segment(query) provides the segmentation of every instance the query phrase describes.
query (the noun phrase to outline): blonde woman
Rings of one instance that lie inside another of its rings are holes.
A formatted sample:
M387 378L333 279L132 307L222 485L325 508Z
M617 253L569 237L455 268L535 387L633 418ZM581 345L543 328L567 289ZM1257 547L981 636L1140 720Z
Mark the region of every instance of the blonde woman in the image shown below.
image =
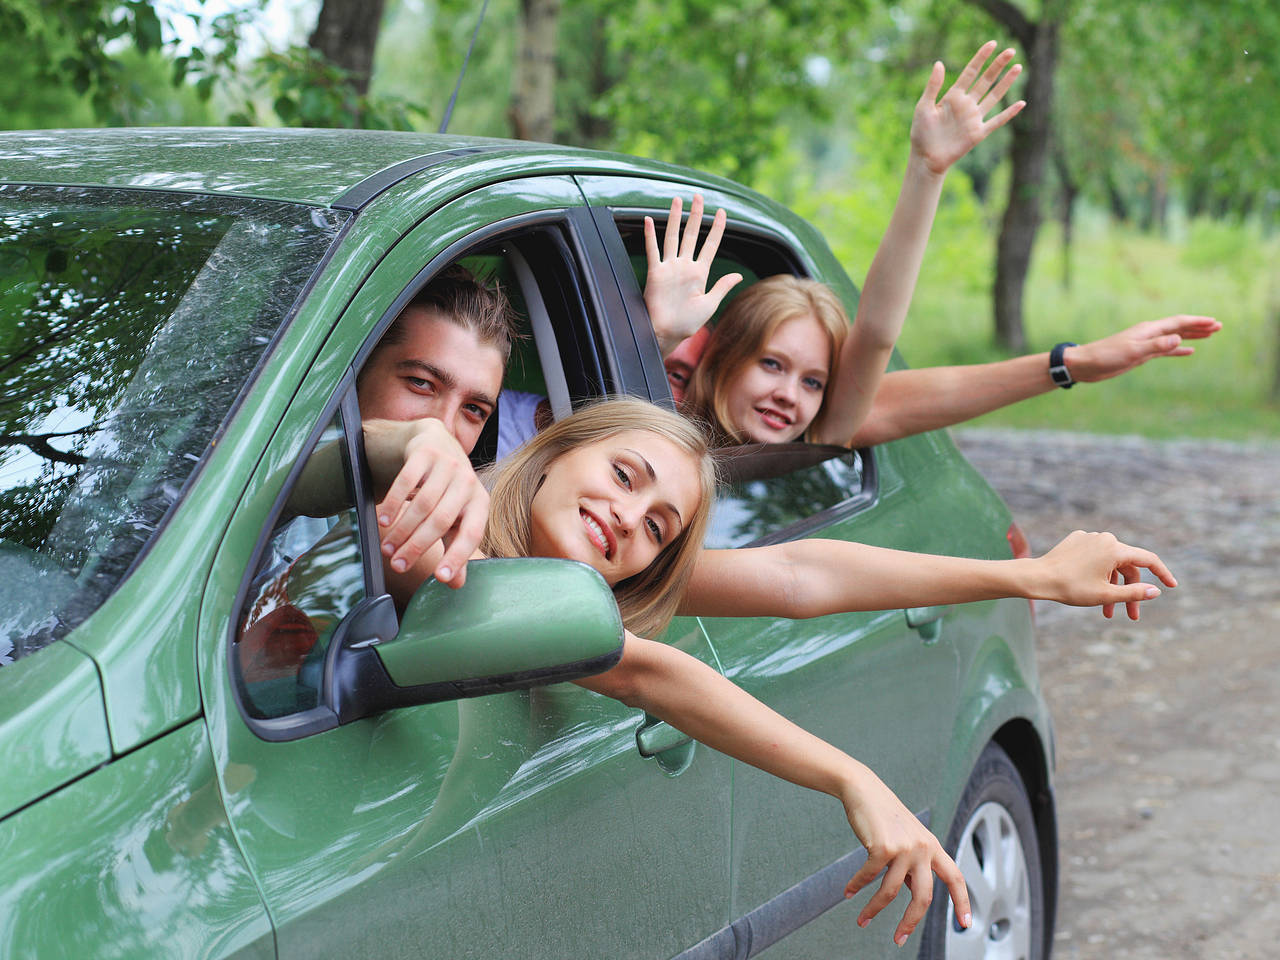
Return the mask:
M963 878L935 839L867 767L770 710L705 664L673 647L637 636L637 632L660 635L677 611L738 616L763 614L806 617L843 610L938 604L1001 597L1036 597L1083 605L1137 603L1160 593L1154 586L1137 583L1139 567L1149 568L1172 587L1175 581L1156 555L1120 543L1108 534L1074 534L1041 559L988 561L918 555L839 541L811 540L754 550L702 551L700 546L715 487L707 441L688 419L635 399L612 399L589 406L546 429L495 469L487 530L478 556L551 556L579 560L595 568L615 592L627 631L620 664L579 684L649 712L709 746L779 777L838 798L870 858L845 889L850 897L887 867L887 876L858 919L866 922L892 900L905 882L913 896L894 937L903 941L928 909L934 872L946 883L964 924L970 914ZM437 541L405 575L388 574L389 586L402 602L435 570L443 548ZM390 496L380 507L396 514L405 504Z

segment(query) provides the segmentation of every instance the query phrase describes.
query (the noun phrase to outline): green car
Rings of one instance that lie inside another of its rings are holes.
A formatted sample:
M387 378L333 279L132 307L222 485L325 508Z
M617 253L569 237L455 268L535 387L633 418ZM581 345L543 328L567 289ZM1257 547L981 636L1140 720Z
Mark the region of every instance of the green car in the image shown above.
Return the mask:
M695 958L888 956L903 900L860 931L841 891L865 856L837 805L694 744L656 719L563 681L605 670L620 655L620 621L609 590L591 569L564 560L478 561L461 592L428 582L399 619L384 590L353 380L391 319L430 278L456 261L502 281L530 334L513 356L507 386L548 396L557 416L585 398L620 392L672 404L643 299L643 219L696 190L730 217L716 269L753 279L785 271L826 280L855 308L857 292L815 229L770 201L730 182L649 161L537 144L371 132L280 130L109 130L0 134L0 377L0 957L350 957ZM676 619L664 639L710 664L765 702L869 765L945 842L968 877L974 928L960 931L941 895L909 948L927 957L1048 957L1058 869L1050 722L1039 685L1029 604L993 602L810 619ZM850 453L801 446L732 461L708 543L731 547L819 535L927 552L1006 558L1016 537L1006 507L940 431ZM293 515L301 467L314 450L335 451L346 486L340 511L325 520ZM260 643L266 629L298 640L293 656Z

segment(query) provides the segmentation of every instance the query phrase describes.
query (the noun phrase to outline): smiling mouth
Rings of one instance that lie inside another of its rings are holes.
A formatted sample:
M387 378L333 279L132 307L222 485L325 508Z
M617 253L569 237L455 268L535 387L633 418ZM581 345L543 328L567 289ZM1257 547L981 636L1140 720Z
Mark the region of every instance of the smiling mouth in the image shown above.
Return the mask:
M791 418L771 408L755 408L757 413L765 424L767 426L773 429L785 429L791 426L793 422Z
M580 508L580 515L587 530L589 537L602 554L606 560L610 559L613 551L613 540L611 535L595 516Z

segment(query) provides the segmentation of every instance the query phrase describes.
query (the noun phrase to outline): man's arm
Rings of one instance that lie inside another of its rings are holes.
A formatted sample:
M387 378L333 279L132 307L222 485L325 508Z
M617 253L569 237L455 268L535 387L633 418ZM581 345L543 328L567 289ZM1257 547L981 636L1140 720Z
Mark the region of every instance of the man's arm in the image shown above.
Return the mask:
M964 877L939 843L869 768L784 718L702 662L669 645L626 635L622 660L608 672L577 681L581 686L647 711L708 746L792 783L830 795L841 801L850 824L868 852L868 860L847 884L846 897L852 896L885 869L886 877L858 918L862 926L895 898L905 881L913 897L894 935L900 946L926 912L932 898L934 872L948 885L961 925L969 926L970 909Z
M821 432L815 441L847 445L868 413L902 327L916 283L947 170L967 152L1018 113L1026 103L1020 100L985 121L984 116L1004 96L1022 69L1016 64L1004 72L1014 55L1012 48L1001 52L984 71L983 66L996 47L995 41L983 44L939 102L945 72L941 62L936 63L915 110L910 135L910 152L904 181L891 220L870 267L859 302L856 318L832 373Z
M876 393L871 411L853 438L853 447L869 446L960 423L999 408L1055 389L1049 370L1049 354L1045 352L986 364L909 369L887 373ZM1184 341L1206 338L1221 329L1222 324L1210 316L1178 315L1152 321L1145 321L1103 339L1064 349L1064 362L1074 382L1094 382L1118 376L1154 358L1188 356L1195 350Z
M1101 605L1108 618L1115 604L1126 603L1130 619L1138 619L1138 603L1159 595L1158 587L1140 582L1141 569L1149 569L1170 588L1177 582L1156 554L1121 543L1112 534L1075 532L1039 559L983 560L911 553L844 541L806 539L767 547L702 551L679 612L683 615L714 616L768 616L800 619L842 612L940 605L1013 597L1052 600L1077 607Z

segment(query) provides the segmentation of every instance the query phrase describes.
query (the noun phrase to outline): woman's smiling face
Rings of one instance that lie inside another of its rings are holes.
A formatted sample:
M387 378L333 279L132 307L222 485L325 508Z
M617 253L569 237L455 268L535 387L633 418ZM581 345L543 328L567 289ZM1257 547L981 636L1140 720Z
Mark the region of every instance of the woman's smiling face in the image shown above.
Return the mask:
M697 467L691 456L667 438L642 430L628 430L570 451L551 463L531 505L531 555L580 560L598 570L611 587L645 569L680 533L699 507L700 489Z
M821 406L830 372L830 348L828 336L818 320L811 316L800 316L784 322L772 334L757 357L728 378L723 387L727 400L724 409L729 421L727 425L747 442L777 443L799 439L816 416Z

